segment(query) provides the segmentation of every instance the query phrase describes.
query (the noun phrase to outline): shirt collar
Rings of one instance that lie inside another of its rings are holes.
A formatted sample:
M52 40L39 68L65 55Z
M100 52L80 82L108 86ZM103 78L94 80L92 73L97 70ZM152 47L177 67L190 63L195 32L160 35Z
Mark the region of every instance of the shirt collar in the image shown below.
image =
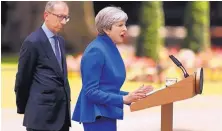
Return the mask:
M46 35L48 39L53 37L55 34L52 33L48 28L45 23L43 23L42 28Z

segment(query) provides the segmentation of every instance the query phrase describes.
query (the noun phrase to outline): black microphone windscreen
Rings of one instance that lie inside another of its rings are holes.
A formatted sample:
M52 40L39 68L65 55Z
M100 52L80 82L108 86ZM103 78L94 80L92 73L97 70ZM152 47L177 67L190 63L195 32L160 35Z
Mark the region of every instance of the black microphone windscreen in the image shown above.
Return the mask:
M173 55L171 55L169 56L174 63L179 67L179 66L183 66L182 65Z

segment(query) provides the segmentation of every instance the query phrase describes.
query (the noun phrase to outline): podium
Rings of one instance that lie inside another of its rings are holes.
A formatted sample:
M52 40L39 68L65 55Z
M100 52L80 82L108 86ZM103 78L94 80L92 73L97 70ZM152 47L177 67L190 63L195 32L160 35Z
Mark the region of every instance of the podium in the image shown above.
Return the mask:
M199 68L198 70L191 75L186 78L185 78L174 84L169 86L152 92L148 94L145 98L131 104L130 109L133 113L133 111L137 111L148 108L161 105L161 131L172 131L173 129L173 104L174 102L194 97L198 94L202 94L203 86L203 68Z

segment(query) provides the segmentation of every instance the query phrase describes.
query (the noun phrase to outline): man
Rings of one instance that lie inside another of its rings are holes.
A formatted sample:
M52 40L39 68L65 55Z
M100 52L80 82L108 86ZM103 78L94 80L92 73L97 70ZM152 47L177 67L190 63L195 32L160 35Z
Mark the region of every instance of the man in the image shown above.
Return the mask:
M64 44L65 42L61 36L58 36L58 33L69 20L69 9L66 3L58 1L51 1L46 4L44 15L44 24L38 29L27 37L23 43L20 52L18 67L18 71L16 77L15 89L16 97L17 113L24 114L24 118L23 125L26 126L27 131L69 131L69 127L71 126L70 113L70 89L67 77L67 69Z

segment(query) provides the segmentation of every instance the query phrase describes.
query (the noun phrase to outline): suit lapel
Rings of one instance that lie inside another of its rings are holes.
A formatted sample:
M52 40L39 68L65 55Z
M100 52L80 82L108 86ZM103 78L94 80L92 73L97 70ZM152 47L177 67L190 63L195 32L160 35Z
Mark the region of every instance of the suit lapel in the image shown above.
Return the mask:
M42 43L42 46L49 59L49 62L51 62L51 64L54 70L58 75L59 76L63 77L63 74L60 67L58 62L54 53L51 45L46 35L42 29L41 27L40 29L40 33L42 40L41 45Z
M59 36L59 43L61 52L62 62L62 67L64 78L66 78L65 75L66 77L67 71L66 60L65 49L64 42Z

